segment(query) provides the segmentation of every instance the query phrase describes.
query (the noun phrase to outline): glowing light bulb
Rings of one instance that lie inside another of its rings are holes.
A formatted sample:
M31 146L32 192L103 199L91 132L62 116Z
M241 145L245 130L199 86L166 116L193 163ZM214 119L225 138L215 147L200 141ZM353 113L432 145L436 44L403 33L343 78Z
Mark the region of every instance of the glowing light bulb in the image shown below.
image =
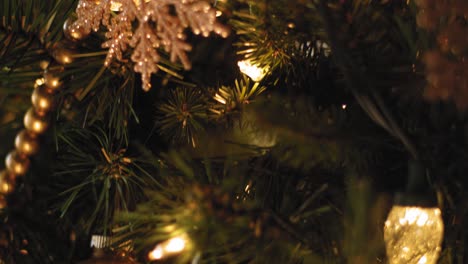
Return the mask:
M45 79L43 78L38 78L37 80L36 78L35 85L36 86L40 86L44 84L45 84Z
M159 244L158 246L149 253L149 259L152 260L157 260L162 259L164 254L163 250Z
M148 254L148 258L151 260L159 260L164 258L167 257L175 255L181 252L186 248L187 242L184 235L176 237L175 237L163 242L159 244Z
M253 64L248 60L238 61L238 66L241 72L250 77L253 81L257 82L264 78L265 75L267 74L268 68L261 68L254 64Z
M444 228L440 208L432 207L427 208L411 206L403 206L397 205L392 208L385 223L384 230L384 236L389 264L435 264L440 254Z
M185 247L185 240L179 237L176 237L169 240L165 248L165 251L170 253L174 253L181 252Z

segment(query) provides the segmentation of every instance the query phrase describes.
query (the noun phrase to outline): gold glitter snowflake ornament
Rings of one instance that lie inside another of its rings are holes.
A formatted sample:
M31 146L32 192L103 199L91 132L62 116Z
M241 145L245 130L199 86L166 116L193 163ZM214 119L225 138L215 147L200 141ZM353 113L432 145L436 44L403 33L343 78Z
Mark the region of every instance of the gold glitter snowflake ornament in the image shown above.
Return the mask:
M206 38L212 31L226 38L230 30L216 21L216 11L209 3L202 0L108 0L80 0L76 9L77 19L70 27L70 31L79 31L89 34L91 30L98 31L101 25L107 28L106 36L107 40L101 45L105 48L109 48L105 63L107 67L113 59L123 61L123 53L130 47L134 48L130 59L135 63L134 70L142 75L143 90L148 91L151 87L150 79L152 74L158 71L157 65L161 58L157 49L162 48L169 53L171 62L181 61L185 69L190 69L191 65L186 53L193 48L186 40L185 29L189 28L196 34L201 34Z

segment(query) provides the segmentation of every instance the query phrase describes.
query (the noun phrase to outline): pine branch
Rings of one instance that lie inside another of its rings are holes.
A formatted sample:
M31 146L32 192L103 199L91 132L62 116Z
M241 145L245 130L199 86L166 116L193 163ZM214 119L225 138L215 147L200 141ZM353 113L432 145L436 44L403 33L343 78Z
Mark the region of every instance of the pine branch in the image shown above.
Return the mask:
M144 162L137 157L132 157L126 154L126 145L111 132L98 127L90 130L76 129L70 129L62 131L58 134L60 162L55 171L57 190L61 192L60 196L65 198L61 205L61 216L80 213L79 219L85 220L86 231L109 233L113 227L113 217L115 212L131 210L137 202L145 199L140 190L156 185L156 183L150 174L146 171ZM79 207L83 211L76 211ZM94 204L90 208L89 203Z

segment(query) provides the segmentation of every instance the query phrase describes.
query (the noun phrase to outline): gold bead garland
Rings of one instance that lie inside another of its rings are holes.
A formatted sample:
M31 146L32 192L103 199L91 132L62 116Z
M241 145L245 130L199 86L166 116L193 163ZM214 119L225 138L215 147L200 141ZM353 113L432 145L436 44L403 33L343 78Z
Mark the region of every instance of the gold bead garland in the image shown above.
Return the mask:
M85 28L81 27L73 27L73 24L76 20L76 18L70 17L64 22L63 29L65 37L70 40L75 41L79 41L88 36L90 32L86 32Z
M45 70L43 78L37 80L34 85L34 89L31 97L32 107L26 113L24 117L24 125L25 129L21 130L17 135L15 139L15 149L9 152L5 159L6 170L0 171L0 209L7 206L7 202L5 196L14 190L16 178L20 177L26 174L30 166L30 157L38 153L40 147L39 142L39 136L46 132L50 121L50 114L56 105L55 100L55 95L57 91L61 86L61 82L59 78L51 72L51 68L50 64ZM52 50L52 55L57 63L64 65L72 62L72 57L70 52L61 46L56 46L57 50Z
M53 110L54 104L54 97L53 95L45 85L41 85L37 87L36 87L33 92L31 98L32 104L36 111L39 115L44 115L48 112L50 112L52 108Z
M0 172L0 192L3 194L7 194L11 192L13 190L14 186L13 186L15 178L14 174L11 174L5 170ZM2 203L0 200L0 207Z
M17 135L15 141L15 146L17 150L27 156L29 156L33 155L37 153L39 149L39 144L38 139L36 135L26 130L21 130Z
M27 130L32 133L35 134L39 135L44 133L48 127L48 123L47 116L45 115L41 115L37 113L34 107L31 107L27 112L25 116L24 117L24 125Z
M7 167L8 172L12 173L18 176L22 176L25 174L29 167L30 163L29 159L25 154L21 153L16 150L11 150L13 151L9 152L5 159L6 169Z

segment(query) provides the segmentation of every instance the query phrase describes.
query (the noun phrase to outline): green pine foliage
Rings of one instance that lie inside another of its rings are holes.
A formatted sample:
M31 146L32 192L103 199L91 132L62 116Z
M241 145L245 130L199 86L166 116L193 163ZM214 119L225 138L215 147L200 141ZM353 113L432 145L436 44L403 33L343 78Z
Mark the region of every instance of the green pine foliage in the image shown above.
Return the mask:
M63 23L73 15L78 0L1 0L0 5L0 154L3 158L14 146L15 135L23 126L23 117L30 105L30 95L37 79L43 78L44 70L60 78L63 85L55 96L56 108L52 114L50 129L40 138L41 150L31 158L31 168L25 176L17 180L15 191L7 196L8 206L0 211L0 263L73 263L90 257L89 241L92 234L112 235L114 252L128 251L140 263L149 263L148 255L157 245L177 236L184 236L188 243L183 252L169 258L161 263L319 263L386 263L382 229L395 192L405 188L407 159L417 158L423 161L429 172L430 189L434 189L444 216L446 229L440 263L466 263L467 213L466 191L467 127L466 115L449 102L427 102L423 100L424 70L418 59L431 38L416 26L414 1L231 0L211 3L222 12L218 19L233 29L229 38L187 36L194 48L189 54L194 68L184 72L181 66L168 60L167 51L162 51L160 70L152 79L152 91L144 92L130 62L114 62L107 68L103 66L106 50L101 48L105 32L95 32L82 41L67 40L63 33ZM268 69L266 77L256 82L239 71L236 63L244 59ZM74 62L62 66L55 61L60 50L70 50Z

